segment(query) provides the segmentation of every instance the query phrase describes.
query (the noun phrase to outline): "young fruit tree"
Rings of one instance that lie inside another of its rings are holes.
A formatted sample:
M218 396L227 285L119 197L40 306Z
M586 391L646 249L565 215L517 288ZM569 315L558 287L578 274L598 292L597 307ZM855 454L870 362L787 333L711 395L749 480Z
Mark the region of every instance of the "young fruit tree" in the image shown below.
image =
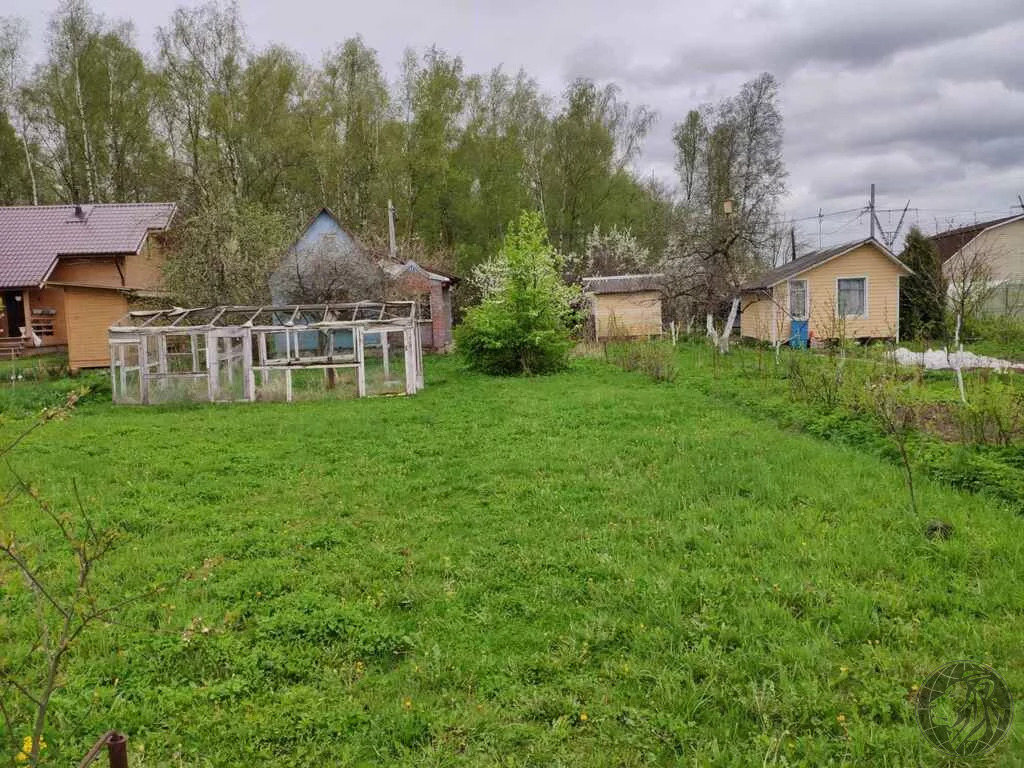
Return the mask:
M571 345L570 330L578 321L573 306L579 295L578 288L568 286L562 281L563 260L549 242L542 216L535 212L525 212L510 226L499 254L474 272L474 281L482 295L481 303L469 309L462 324L455 331L456 347L470 368L494 375L533 374L553 372L566 366Z
M74 482L75 511L63 512L50 503L11 460L15 447L45 424L66 418L87 389L71 391L64 404L45 410L41 416L0 449L4 480L9 486L0 493L0 590L0 614L5 632L0 645L0 739L9 742L0 748L15 755L15 763L34 766L47 762L45 733L56 696L64 683L66 663L89 628L109 621L121 609L163 589L158 587L150 594L112 600L95 583L96 568L118 542L117 531L97 529L80 498ZM21 502L33 506L36 518L52 527L57 544L43 550L13 530L8 512Z

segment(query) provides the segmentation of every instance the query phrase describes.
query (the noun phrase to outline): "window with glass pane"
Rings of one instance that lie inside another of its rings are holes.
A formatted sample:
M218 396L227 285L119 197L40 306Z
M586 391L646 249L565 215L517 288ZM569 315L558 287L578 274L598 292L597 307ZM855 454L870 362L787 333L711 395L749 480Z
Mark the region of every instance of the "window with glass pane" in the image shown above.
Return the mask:
M866 278L840 278L838 282L838 311L840 316L857 316L865 314L866 296Z
M807 317L807 285L806 280L793 280L789 282L789 293L790 313L791 317L801 319Z

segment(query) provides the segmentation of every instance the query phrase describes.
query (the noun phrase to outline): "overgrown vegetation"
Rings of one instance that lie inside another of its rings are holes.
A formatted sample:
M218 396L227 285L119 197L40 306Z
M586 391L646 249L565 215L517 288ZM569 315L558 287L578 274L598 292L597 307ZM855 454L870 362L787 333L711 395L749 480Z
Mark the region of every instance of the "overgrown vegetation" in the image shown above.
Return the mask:
M1024 363L1024 318L1007 316L981 316L970 318L963 333L971 342L972 348L976 353Z
M478 270L476 280L482 294L482 303L469 309L462 323L454 330L457 349L471 369L495 375L552 373L565 367L572 344L569 325L574 322L573 302L577 295L576 289L567 286L562 282L563 260L550 244L543 219L538 213L524 212L516 224L511 226L498 256Z
M910 485L913 472L923 472L959 488L987 492L1024 512L1024 381L1016 374L996 374L987 370L964 372L968 403L960 402L953 372L925 371L898 367L878 348L849 347L827 356L784 348L779 361L762 347L739 347L732 359L713 356L701 347L682 347L682 355L704 371L703 387L779 422L799 426L813 434L871 450L903 465Z
M908 234L903 250L900 255L901 261L914 272L902 278L900 282L899 326L901 335L905 338L915 339L924 338L949 338L946 316L946 309L948 288L946 280L942 273L942 261L934 241L924 235L918 226L913 226Z
M605 356L608 361L627 371L639 371L657 381L672 381L676 378L678 370L676 349L670 343L660 340L634 341L621 340L610 340L603 345Z

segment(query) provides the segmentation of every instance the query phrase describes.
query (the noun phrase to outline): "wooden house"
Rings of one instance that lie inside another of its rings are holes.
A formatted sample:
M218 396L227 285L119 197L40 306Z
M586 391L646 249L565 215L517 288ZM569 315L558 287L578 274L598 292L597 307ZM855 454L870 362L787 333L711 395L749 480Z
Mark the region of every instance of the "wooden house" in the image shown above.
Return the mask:
M459 282L456 277L419 265L415 261L377 258L361 245L356 237L345 228L326 206L316 213L285 254L270 279L270 291L274 304L317 303L342 300L347 301L391 299L408 299L417 301L422 348L440 351L449 348L452 342L452 289Z
M981 308L986 314L1024 316L1024 215L1016 215L983 222L937 234L932 238L943 264L943 272L950 285L951 293L975 289L984 294ZM984 283L975 287L969 284L976 279Z
M613 338L640 338L660 335L662 331L662 274L638 274L634 275L608 276L583 278L583 291L589 299L593 335L598 340Z
M0 329L6 349L16 352L22 348L67 350L71 369L109 366L108 328L128 312L132 297L160 294L164 257L157 234L167 230L177 207L172 203L147 203L0 207L0 292L3 296Z
M765 273L741 287L741 336L772 342L780 341L803 345L812 340L899 338L900 278L912 272L890 251L875 239L869 238L812 252Z

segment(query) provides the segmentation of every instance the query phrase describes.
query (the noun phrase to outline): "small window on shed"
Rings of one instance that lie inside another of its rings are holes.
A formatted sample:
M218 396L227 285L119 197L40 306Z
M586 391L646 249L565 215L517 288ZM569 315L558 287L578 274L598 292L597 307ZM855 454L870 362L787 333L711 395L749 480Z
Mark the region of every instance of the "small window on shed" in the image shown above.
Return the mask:
M838 278L837 283L837 293L838 313L840 317L863 316L866 312L866 278Z
M806 319L808 311L807 282L806 280L791 280L789 283L789 312L792 318L797 319Z
M432 318L431 311L430 293L419 294L417 298L417 317L421 320L429 320Z

